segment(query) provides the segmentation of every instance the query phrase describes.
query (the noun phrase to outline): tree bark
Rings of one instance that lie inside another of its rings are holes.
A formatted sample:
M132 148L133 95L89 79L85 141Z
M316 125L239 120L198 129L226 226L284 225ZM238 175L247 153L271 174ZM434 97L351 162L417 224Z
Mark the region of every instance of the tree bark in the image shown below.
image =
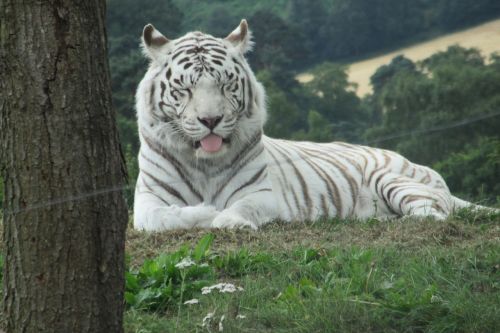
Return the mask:
M124 243L128 214L122 191L126 175L115 126L115 117L112 111L105 28L105 0L23 0L1 0L0 5L0 164L5 183L4 212L5 267L4 272L3 305L7 332L122 332L124 274Z

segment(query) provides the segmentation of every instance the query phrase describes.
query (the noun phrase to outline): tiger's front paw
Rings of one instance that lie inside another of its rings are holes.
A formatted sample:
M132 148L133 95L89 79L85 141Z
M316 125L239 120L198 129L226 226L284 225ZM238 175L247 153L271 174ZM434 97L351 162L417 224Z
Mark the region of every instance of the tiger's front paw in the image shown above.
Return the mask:
M212 228L227 228L231 229L236 228L240 229L245 228L249 228L257 231L257 226L252 222L246 219L239 215L235 214L225 213L221 213L216 217L212 223Z
M216 207L210 206L199 205L197 206L185 207L181 208L181 212L180 215L182 219L186 221L190 221L191 227L200 227L204 228L209 227L214 219L218 215L218 211L214 208Z

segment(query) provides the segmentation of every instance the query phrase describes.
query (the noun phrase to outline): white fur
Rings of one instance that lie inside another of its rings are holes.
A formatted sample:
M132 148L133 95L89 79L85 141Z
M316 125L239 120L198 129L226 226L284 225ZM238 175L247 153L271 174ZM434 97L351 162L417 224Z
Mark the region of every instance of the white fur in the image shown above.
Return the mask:
M243 55L251 47L250 32L242 33L247 23L243 22L225 39L215 39L208 35L194 32L156 48L145 46L145 50L152 62L137 91L137 113L141 144L139 159L140 171L136 188L134 212L134 227L150 231L197 227L214 228L257 227L274 219L293 221L313 220L322 216L359 217L363 218L372 216L431 215L439 219L445 218L456 206L464 204L452 197L441 176L428 168L411 163L396 153L384 150L340 143L321 144L271 139L261 135L266 116L264 89L254 76ZM228 140L219 152L207 153L194 144L210 133L209 129L200 123L199 118L222 117L221 123L213 129L214 133ZM215 71L205 70L191 83L190 79L198 75L193 69L206 54L207 45L217 43L227 54L222 65L214 66ZM196 49L199 54L175 55L181 47ZM222 73L233 73L238 80L216 79ZM238 98L246 102L244 111L236 112ZM171 82L182 76L187 83L181 87ZM232 93L231 83L239 82L239 89ZM245 79L246 87L242 88L241 78Z

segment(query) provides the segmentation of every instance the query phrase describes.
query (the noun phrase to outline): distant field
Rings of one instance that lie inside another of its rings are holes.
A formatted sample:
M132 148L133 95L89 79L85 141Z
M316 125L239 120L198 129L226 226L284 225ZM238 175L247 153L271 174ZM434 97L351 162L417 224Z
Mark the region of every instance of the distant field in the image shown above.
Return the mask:
M374 73L378 67L390 63L391 59L398 55L402 54L414 61L422 60L437 52L446 50L450 46L456 44L469 48L473 47L481 50L485 56L495 52L500 52L500 18L466 30L446 35L424 42L404 48L379 56L350 64L349 75L350 81L358 84L357 94L361 97L371 92L372 90L368 80ZM303 83L309 82L313 78L312 74L306 73L302 73L297 76L298 80Z

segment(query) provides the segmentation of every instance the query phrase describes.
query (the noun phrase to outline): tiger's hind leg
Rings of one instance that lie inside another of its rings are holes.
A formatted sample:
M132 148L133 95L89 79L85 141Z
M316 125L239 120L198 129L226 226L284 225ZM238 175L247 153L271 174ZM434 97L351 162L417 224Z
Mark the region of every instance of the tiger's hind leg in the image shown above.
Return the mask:
M381 179L375 187L378 197L382 199L387 207L394 213L400 216L432 216L437 219L442 220L448 216L452 209L451 201L452 197L447 188L436 188L413 179L400 175L389 175Z

